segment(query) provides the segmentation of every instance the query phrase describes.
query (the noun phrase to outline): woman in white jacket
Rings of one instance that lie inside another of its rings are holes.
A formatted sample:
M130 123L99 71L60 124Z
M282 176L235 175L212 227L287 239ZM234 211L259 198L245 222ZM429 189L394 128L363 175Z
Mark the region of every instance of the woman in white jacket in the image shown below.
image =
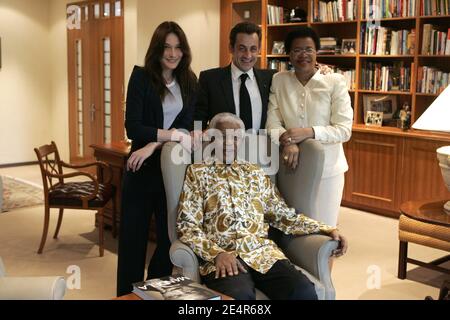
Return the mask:
M351 138L353 112L346 82L341 74L321 74L316 67L316 53L320 46L320 39L313 29L306 27L299 27L288 34L285 41L285 47L295 71L280 72L273 77L268 110L268 115L266 127L273 140L280 142L282 158L287 166L293 169L297 168L299 153L299 143L308 138L316 139L324 145L325 153L325 164L318 196L318 212L306 213L312 218L332 226L336 226L344 184L344 173L349 169L344 153L342 143L347 141Z

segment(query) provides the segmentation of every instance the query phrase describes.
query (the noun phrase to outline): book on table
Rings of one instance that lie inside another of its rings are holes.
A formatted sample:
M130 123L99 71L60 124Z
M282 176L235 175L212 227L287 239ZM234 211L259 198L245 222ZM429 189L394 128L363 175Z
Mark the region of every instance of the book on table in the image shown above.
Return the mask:
M185 276L177 274L175 275L159 278L151 279L133 284L133 292L141 298L145 300L221 300L221 295L198 283Z

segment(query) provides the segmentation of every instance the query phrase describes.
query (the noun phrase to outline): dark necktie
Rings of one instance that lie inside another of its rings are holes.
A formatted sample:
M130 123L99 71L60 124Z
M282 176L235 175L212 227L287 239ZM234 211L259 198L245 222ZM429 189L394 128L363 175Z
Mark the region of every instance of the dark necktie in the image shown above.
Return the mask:
M240 90L240 117L243 121L245 125L245 130L249 129L253 127L252 122L252 115L251 102L249 93L245 84L246 80L249 78L248 74L244 73L240 76L241 83Z

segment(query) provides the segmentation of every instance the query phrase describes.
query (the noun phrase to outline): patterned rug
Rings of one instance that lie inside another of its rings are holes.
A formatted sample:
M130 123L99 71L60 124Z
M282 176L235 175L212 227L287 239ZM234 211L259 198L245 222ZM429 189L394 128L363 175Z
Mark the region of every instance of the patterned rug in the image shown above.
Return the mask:
M40 186L24 180L7 176L2 175L1 177L3 185L3 200L0 212L8 211L19 208L26 207L43 204L43 190Z

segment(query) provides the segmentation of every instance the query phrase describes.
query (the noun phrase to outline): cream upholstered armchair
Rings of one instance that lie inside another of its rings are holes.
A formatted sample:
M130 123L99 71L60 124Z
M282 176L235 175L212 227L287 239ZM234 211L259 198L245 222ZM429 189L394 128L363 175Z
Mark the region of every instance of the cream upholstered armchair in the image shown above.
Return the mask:
M328 262L333 250L337 248L337 242L325 235L286 236L279 231L271 229L269 236L282 248L287 257L313 282L319 299L335 300L335 292L331 278ZM271 177L273 182L276 178L278 188L289 206L294 207L299 212L313 212L317 209L316 196L323 170L324 156L322 144L314 140L306 140L300 146L300 154L299 165L295 171L288 170L282 164L276 177ZM169 236L171 240L170 256L173 264L182 269L183 274L196 281L201 281L198 269L198 258L189 247L178 240L176 230L177 208L187 166L173 163L171 156L175 143L166 143L162 150L161 161L162 171L166 193L167 201ZM263 293L257 290L257 299L267 299Z
M12 277L6 276L6 272L1 257L0 260L0 300L62 300L65 294L66 287L66 283L63 277Z

